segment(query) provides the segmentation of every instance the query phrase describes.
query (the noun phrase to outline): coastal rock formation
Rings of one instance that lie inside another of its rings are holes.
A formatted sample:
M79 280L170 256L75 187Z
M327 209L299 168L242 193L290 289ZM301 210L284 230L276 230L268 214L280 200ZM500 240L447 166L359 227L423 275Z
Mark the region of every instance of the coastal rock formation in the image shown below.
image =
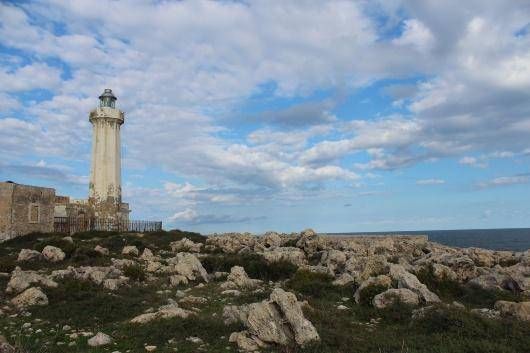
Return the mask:
M295 344L299 346L303 346L312 341L319 340L319 335L311 322L304 317L300 304L294 294L287 292L280 288L275 288L272 292L269 299L261 302L245 305L238 307L233 306L225 307L223 314L226 323L235 322L240 322L248 329L244 331L232 334L230 340L238 344L239 348L243 350L254 350L258 347L262 347L266 344L276 344L285 346Z
M192 281L197 279L201 279L205 282L209 281L207 272L206 271L196 256L190 253L178 253L175 257L167 260L168 264L172 267L171 270L172 272L183 276Z
M284 261L289 262L299 267L303 266L307 264L306 256L302 250L294 247L276 247L272 250L268 250L258 253L261 255L269 262L273 262Z
M361 295L362 291L369 287L375 286L385 288L390 288L392 284L392 280L389 276L385 275L380 275L376 277L370 277L366 280L362 282L360 286L357 289L354 294L354 298L356 302L356 303L360 303Z
M204 245L201 243L196 243L191 240L187 238L184 238L181 240L170 243L170 246L173 252L188 252L199 253Z
M434 293L429 290L426 285L422 284L415 275L408 272L400 265L390 264L390 277L395 280L396 280L398 284L398 288L405 288L409 289L414 292L420 297L423 302L427 303L431 303L440 302L439 297Z

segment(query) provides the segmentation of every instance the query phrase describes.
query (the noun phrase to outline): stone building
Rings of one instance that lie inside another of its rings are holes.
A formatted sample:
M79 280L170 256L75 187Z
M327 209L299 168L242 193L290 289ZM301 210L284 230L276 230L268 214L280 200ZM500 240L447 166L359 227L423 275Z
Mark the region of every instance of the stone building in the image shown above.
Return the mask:
M55 204L55 190L51 188L24 185L11 182L0 182L0 241L2 241L33 232L51 232L54 228Z

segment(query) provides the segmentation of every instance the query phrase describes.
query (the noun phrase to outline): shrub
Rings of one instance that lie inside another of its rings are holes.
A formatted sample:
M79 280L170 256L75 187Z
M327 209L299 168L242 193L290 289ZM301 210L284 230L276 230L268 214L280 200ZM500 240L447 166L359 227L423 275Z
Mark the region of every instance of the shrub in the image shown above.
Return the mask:
M12 272L15 268L17 264L16 261L16 257L12 256L3 256L1 257L0 258L0 272Z
M276 281L289 278L296 272L297 268L294 264L286 261L281 261L269 263L260 255L254 254L249 254L241 255L237 254L217 255L212 255L212 254L201 260L201 261L207 272L213 272L218 271L229 272L233 266L243 266L249 277L269 281Z
M125 276L130 278L132 280L140 282L144 281L146 279L146 275L144 270L142 266L138 265L127 265L129 266L125 266L123 272Z
M293 278L289 280L286 284L287 287L300 293L315 298L323 298L333 296L340 296L342 292L341 287L335 286L332 283L333 277L327 274L312 272L304 270L301 270L296 272Z
M360 294L360 299L359 304L364 305L372 305L372 301L375 296L387 290L387 287L379 285L372 285L362 289L359 294Z

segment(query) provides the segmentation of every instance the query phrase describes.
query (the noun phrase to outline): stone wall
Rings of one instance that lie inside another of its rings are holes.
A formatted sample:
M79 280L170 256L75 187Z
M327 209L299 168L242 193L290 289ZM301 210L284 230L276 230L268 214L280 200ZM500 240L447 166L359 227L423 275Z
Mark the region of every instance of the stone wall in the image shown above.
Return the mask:
M33 232L52 232L54 227L55 190L51 188L47 188L17 184L3 181L0 185L0 241L6 240Z

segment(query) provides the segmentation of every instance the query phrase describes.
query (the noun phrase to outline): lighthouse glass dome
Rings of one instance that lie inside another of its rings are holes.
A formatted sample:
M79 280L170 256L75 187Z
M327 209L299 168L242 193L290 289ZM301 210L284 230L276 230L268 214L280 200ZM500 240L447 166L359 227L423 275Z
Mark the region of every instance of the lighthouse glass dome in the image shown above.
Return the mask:
M100 102L100 107L106 107L115 108L115 102L117 99L113 94L111 89L105 89L103 93L99 96Z

